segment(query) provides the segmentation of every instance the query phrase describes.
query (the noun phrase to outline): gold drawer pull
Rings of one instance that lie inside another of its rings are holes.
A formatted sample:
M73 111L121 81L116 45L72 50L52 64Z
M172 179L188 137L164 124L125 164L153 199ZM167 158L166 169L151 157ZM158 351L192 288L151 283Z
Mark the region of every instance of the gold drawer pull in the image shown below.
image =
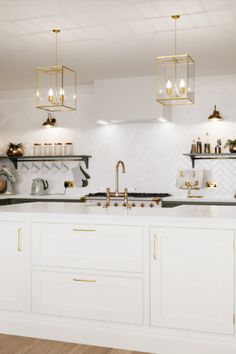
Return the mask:
M157 260L158 259L157 254L156 248L157 244L157 234L154 234L153 243L153 256L154 260Z
M96 280L92 280L84 279L73 278L73 281L78 282L94 283L96 282Z
M74 228L73 231L76 232L96 232L96 230L90 229L80 229Z
M17 245L18 252L22 252L22 228L18 228L18 247Z

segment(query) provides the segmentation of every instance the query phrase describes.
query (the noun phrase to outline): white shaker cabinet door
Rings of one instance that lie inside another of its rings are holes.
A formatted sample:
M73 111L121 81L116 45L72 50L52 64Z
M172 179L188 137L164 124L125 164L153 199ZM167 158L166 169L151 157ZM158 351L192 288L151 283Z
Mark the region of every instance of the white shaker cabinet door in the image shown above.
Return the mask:
M34 271L32 275L33 292L32 293L32 308L34 313L73 317L94 320L102 320L112 322L142 324L143 320L143 283L142 279L125 277L115 277L89 274Z
M234 231L230 230L183 228L163 228L152 228L151 236L151 325L154 326L202 331L216 333L233 334L234 330L234 322L233 318L234 314Z
M0 310L26 311L27 302L27 280L28 252L29 234L29 227L27 224L16 222L0 222Z
M139 226L108 225L84 224L74 224L34 223L32 226L32 262L34 266L44 266L70 268L79 268L101 270L133 272L140 273L143 271L143 228Z

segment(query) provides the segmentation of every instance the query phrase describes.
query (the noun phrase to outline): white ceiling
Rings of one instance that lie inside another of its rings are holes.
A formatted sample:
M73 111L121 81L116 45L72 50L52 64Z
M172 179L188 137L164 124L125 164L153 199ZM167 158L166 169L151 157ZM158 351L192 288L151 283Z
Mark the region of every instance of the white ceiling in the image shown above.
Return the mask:
M131 76L151 75L155 73L155 56L173 54L173 21L169 16L176 14L183 15L177 24L178 28L177 38L179 54L189 53L196 61L196 75L215 75L236 73L236 0L63 0L0 0L0 89L32 88L35 84L35 77L34 68L38 66L54 64L54 35L49 31L58 26L62 31L59 37L59 62L76 70L78 75L78 83L89 83L96 79Z

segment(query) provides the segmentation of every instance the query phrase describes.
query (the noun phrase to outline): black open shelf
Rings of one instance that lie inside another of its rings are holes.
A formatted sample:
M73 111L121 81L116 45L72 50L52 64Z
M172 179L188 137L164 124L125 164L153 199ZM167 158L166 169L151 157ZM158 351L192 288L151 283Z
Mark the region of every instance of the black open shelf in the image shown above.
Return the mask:
M14 166L17 170L18 164L18 162L31 162L50 161L83 161L87 169L89 166L89 158L91 158L91 156L87 155L65 155L59 156L55 155L51 156L16 156L0 155L0 159L8 158L14 165Z
M236 153L199 153L185 153L184 156L186 156L190 157L192 164L192 168L195 168L195 160L207 160L224 159L236 159Z

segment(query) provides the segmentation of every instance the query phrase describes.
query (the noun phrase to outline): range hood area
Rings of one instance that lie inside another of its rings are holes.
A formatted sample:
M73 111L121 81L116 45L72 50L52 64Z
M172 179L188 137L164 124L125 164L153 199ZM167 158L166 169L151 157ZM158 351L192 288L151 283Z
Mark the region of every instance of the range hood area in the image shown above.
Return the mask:
M94 97L93 102L93 117L97 123L118 124L143 123L150 123L171 121L171 107L161 105L156 103L155 97L156 87L156 79L153 75L146 77L126 78L103 80L96 80L94 83L93 93Z

